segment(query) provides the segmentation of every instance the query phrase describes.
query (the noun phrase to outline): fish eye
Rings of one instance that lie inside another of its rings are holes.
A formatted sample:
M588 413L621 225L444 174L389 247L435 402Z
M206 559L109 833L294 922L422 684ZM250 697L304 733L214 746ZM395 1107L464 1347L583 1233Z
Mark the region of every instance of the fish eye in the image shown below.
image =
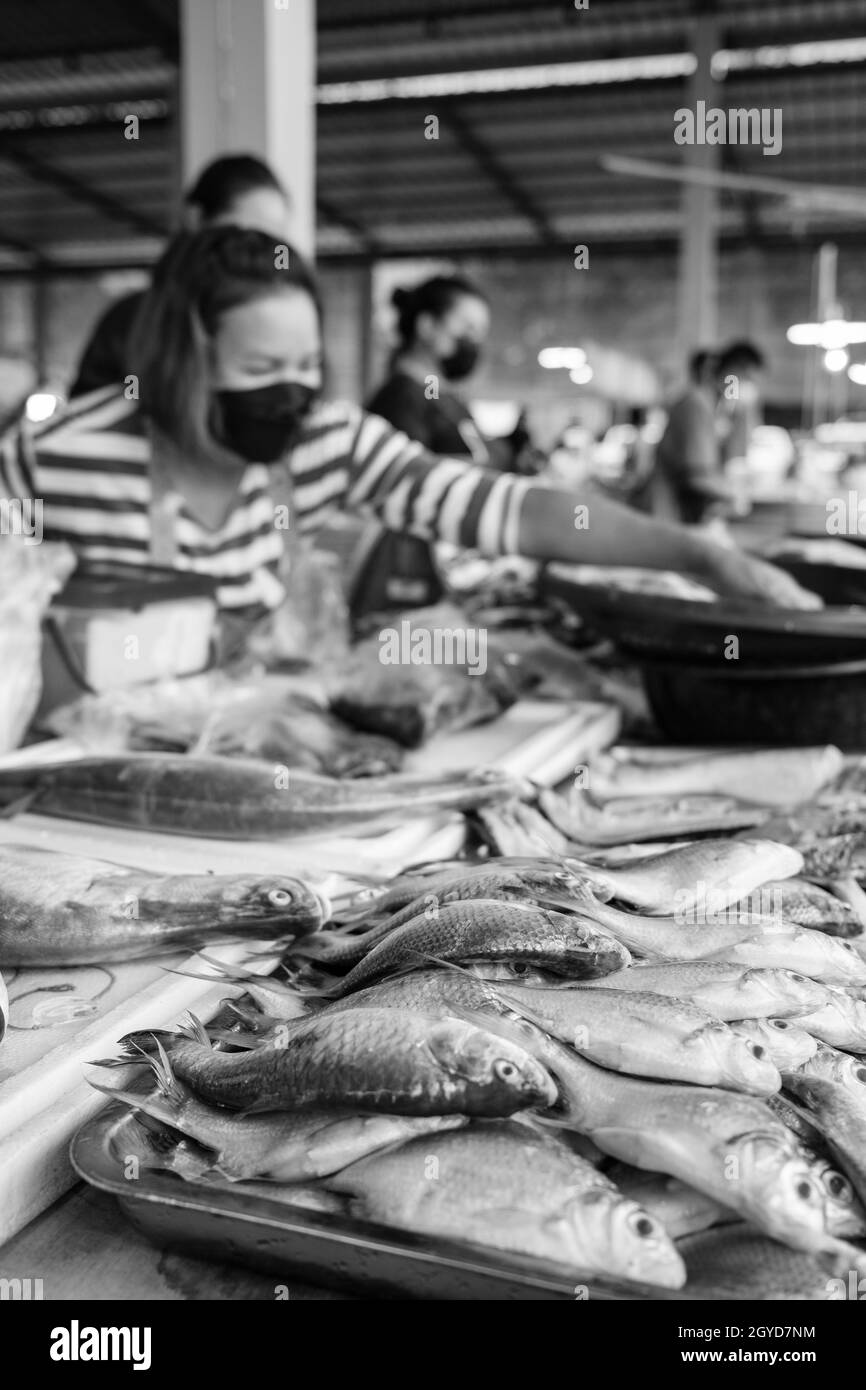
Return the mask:
M275 907L287 907L291 905L294 900L292 893L285 889L273 889L268 892L268 902Z
M806 977L800 974L791 972L790 977L791 979L798 983L806 983Z
M654 1235L656 1231L655 1222L645 1213L639 1212L632 1215L631 1223L636 1234L642 1238L648 1238Z
M850 1200L852 1193L850 1186L847 1181L841 1174L831 1171L826 1174L826 1185L829 1192L835 1197L840 1197L843 1195Z
M771 1026L776 1029L782 1031L786 1030L790 1025L784 1020L771 1020Z
M754 1043L747 1044L748 1045L753 1055L756 1059L763 1059L766 1054L766 1049L761 1045Z
M804 1200L810 1200L815 1195L811 1184L808 1180L802 1179L796 1185L796 1195Z
M514 962L512 965L513 974L520 975L525 974L528 969L526 962Z
M500 1080L508 1081L512 1080L518 1075L517 1068L513 1062L503 1059L498 1059L494 1062L493 1071Z
M856 1079L861 1082L866 1083L866 1068L861 1067L857 1067L854 1071Z

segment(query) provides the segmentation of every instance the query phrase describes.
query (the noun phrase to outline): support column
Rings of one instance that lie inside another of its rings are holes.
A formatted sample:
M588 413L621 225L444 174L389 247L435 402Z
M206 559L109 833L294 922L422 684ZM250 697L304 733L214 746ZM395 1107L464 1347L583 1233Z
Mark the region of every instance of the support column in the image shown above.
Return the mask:
M682 186L682 221L680 245L677 329L680 355L683 359L692 348L716 344L718 332L718 247L717 240L718 192L713 186L689 183ZM694 20L692 48L697 58L697 66L687 85L685 104L694 112L698 111L698 101L705 103L704 110L717 105L717 88L711 73L711 58L718 45L718 32L714 15L704 15ZM719 145L695 144L682 146L683 163L688 168L713 171L720 167Z
M313 255L315 234L315 0L181 0L181 90L182 160L185 185L204 164L219 154L249 152L265 160L289 190L293 202L292 238L301 251Z

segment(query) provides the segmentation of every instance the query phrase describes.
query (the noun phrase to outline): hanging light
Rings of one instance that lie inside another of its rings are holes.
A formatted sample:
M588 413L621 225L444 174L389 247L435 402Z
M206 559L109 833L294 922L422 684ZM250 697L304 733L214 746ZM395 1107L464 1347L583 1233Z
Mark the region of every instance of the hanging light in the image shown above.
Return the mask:
M572 369L569 373L570 379L575 385L587 385L593 378L593 368L587 363Z
M866 342L866 322L851 322L838 317L829 319L821 323L803 323L792 325L787 331L787 340L794 345L819 347L827 351L844 348L852 344Z
M849 366L847 374L850 380L858 385L866 386L866 363L856 363Z
M845 348L837 347L826 351L824 355L824 365L827 370L831 372L836 373L843 371L848 365L849 361L849 355Z
M581 368L586 362L586 354L584 350L575 346L568 347L548 347L541 350L538 355L538 362L541 367L548 369L561 369L572 370Z

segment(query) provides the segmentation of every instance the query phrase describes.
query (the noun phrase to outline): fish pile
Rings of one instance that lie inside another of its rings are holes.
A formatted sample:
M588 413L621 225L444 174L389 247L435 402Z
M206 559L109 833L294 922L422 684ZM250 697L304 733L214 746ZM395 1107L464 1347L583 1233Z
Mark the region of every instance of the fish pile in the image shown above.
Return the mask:
M553 852L421 868L344 904L324 929L289 942L285 979L230 976L241 995L227 1002L225 1020L208 1031L194 1018L178 1032L138 1032L123 1039L124 1055L105 1064L151 1074L156 1089L95 1083L148 1123L184 1139L165 1143L153 1161L185 1181L225 1185L419 1234L549 1261L576 1281L606 1281L635 1292L682 1288L688 1296L840 1298L850 1272L866 1273L866 959L857 941L807 923L820 907L810 890L789 889L785 903L802 906L801 920L751 906L766 885L794 885L804 870L799 851L762 836L706 839L596 864Z

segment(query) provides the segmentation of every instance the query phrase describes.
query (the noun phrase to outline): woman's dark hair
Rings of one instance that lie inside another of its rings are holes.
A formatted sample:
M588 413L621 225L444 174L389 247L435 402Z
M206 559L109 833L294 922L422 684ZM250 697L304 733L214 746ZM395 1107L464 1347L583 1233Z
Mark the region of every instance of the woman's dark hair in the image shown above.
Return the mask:
M717 370L719 375L723 376L728 373L735 373L739 371L762 370L766 364L764 355L756 345L747 340L738 340L727 345L719 354Z
M136 348L132 366L138 378L142 410L170 440L194 455L205 456L214 444L210 425L212 414L209 363L209 340L215 335L221 315L231 308L280 292L299 292L310 296L321 320L321 306L314 275L299 253L260 231L228 225L219 225L175 236L157 264L150 287L144 297L130 337Z
M288 201L287 192L269 166L253 155L239 154L220 157L206 165L184 197L184 203L195 207L204 222L226 215L243 194L263 188L273 189Z
M420 315L427 314L435 318L440 318L447 313L458 299L467 296L487 302L487 298L477 286L463 276L436 276L410 289L397 287L392 294L392 302L397 310L397 328L400 348L409 347L414 341L417 322Z

